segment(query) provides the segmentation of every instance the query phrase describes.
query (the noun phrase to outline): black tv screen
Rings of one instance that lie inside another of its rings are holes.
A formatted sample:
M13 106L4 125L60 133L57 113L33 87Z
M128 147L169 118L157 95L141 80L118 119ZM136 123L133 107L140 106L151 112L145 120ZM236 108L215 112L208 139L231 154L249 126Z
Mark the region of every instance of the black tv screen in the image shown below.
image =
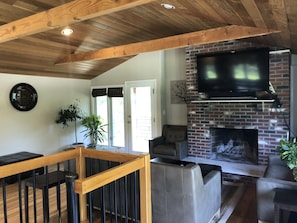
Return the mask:
M255 96L257 92L268 91L269 89L269 49L257 49L234 52L212 54L200 55L197 56L197 77L198 91L206 94L210 96Z

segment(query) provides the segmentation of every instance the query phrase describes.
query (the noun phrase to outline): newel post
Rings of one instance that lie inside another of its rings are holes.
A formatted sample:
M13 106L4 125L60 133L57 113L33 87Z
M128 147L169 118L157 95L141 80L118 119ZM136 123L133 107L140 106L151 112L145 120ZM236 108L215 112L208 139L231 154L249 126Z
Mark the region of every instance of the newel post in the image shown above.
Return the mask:
M150 162L150 155L148 154L141 158L144 160L144 167L140 169L140 209L141 213L140 220L143 223L150 223L152 222L151 195L151 181Z
M78 173L79 177L81 180L85 178L86 176L86 161L84 155L84 151L86 151L88 150L83 147L79 147L80 153L79 157L76 158L76 172ZM79 202L80 206L79 211L80 221L84 221L87 220L88 216L87 215L87 196L84 194L80 194L79 197Z

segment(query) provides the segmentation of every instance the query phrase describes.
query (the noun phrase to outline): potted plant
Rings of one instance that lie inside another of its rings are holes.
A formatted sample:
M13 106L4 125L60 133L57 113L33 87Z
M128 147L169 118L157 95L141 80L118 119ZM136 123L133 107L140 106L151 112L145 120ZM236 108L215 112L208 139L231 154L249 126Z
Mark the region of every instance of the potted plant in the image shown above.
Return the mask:
M81 110L78 105L79 104L73 103L75 104L71 104L65 109L62 108L58 113L58 118L56 119L56 123L58 124L62 124L63 128L66 127L68 127L71 122L74 122L75 134L75 144L78 144L77 139L77 121L82 119Z
M106 124L103 124L103 122L100 116L93 114L90 115L83 118L81 123L85 128L85 130L81 131L85 133L84 136L86 138L90 137L91 141L91 143L87 146L90 148L96 148L98 140L100 143L104 142L104 137L106 132L105 128Z
M290 141L280 140L280 144L277 148L277 150L278 152L279 150L281 159L286 162L287 166L292 170L295 181L297 181L297 145L296 138L292 138L294 139L288 140Z

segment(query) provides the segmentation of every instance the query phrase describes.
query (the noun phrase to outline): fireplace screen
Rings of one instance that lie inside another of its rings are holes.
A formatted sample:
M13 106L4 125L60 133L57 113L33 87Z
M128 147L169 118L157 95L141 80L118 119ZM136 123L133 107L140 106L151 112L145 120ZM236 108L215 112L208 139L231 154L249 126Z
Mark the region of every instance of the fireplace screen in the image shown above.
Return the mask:
M254 129L240 129L218 128L210 128L211 148L212 153L210 158L223 161L236 162L251 164L258 164L258 131Z

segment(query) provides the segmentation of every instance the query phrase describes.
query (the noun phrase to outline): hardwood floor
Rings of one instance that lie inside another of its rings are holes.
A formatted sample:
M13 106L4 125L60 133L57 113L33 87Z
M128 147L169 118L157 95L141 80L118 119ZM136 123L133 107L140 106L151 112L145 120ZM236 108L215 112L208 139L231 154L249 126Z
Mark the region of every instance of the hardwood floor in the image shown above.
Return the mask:
M256 188L254 187L247 187L243 195L232 214L228 220L227 223L257 223L257 207L256 192Z

